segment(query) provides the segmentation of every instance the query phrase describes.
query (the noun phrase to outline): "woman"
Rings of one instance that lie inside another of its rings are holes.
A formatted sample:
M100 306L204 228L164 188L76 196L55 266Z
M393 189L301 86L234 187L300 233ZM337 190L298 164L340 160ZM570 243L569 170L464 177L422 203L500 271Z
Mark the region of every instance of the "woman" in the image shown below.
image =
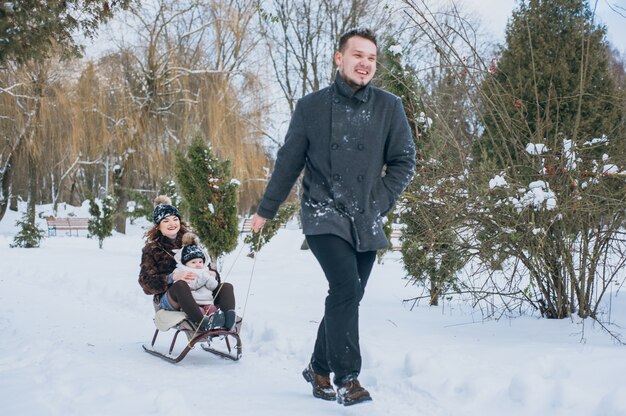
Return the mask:
M214 303L220 308L220 312L210 316L204 316L200 308L193 298L188 282L193 281L195 277L194 273L188 271L176 270L175 250L182 249L182 236L190 230L188 225L182 222L177 208L172 205L170 199L166 196L159 196L154 200L153 226L146 234L146 243L142 251L141 269L138 280L145 294L154 295L154 301L161 309L170 310L182 310L194 324L198 325L200 331L204 332L220 326L233 331L236 319L234 289L230 283L221 283L219 273L215 270L218 287L213 291Z

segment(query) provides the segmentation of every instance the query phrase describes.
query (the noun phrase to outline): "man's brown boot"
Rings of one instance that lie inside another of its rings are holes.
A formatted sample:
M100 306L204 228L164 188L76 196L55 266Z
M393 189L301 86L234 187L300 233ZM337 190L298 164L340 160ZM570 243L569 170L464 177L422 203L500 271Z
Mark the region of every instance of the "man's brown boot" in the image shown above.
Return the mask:
M329 376L324 376L316 374L312 368L311 363L303 370L302 374L305 380L311 384L313 388L313 396L325 400L336 400L336 394L331 384Z
M338 403L347 406L355 404L366 401L371 401L372 399L368 391L362 387L357 379L354 379L347 382L338 388L337 397Z

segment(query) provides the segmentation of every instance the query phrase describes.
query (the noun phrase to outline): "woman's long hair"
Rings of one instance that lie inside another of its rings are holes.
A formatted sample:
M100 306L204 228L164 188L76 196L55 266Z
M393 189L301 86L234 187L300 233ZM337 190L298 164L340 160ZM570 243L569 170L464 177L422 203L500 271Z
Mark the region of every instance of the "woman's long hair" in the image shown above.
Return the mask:
M147 243L152 242L158 241L163 235L159 229L159 224L154 224L145 234ZM177 237L185 234L186 233L192 231L189 225L181 220L180 223L180 228L177 234Z

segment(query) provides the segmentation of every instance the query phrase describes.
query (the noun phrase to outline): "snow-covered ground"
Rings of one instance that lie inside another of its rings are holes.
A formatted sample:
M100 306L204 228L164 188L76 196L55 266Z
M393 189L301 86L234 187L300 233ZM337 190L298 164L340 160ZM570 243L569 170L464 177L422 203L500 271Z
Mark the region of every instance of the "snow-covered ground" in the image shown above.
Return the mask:
M149 342L154 330L151 298L143 294L137 282L143 231L139 226L130 226L127 234L107 238L101 251L93 238L60 236L45 239L37 249L8 248L15 233L16 213L8 212L0 226L0 415L243 415L455 415L593 415L597 416L626 415L626 347L620 346L590 322L545 320L531 317L485 322L464 305L448 304L434 309L423 304L411 310L401 300L415 296L418 289L407 285L398 254L387 256L384 264L375 266L361 309L362 384L371 391L374 401L347 408L314 398L301 373L310 355L325 296L325 280L310 251L300 251L302 236L298 229L283 229L259 254L255 263L240 247L224 259L222 275L235 285L239 312L245 316L242 330L243 356L239 362L227 361L195 347L181 363L173 365L143 352L142 344ZM626 323L626 304L623 293L612 298L612 315L616 322Z

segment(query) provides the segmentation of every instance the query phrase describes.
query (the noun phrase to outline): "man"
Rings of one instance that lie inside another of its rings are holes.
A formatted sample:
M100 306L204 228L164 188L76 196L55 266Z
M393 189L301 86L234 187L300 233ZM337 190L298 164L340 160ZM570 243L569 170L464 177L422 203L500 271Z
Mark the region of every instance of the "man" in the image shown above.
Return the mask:
M406 116L399 98L370 84L376 70L377 58L376 36L369 29L354 29L341 36L334 58L338 71L333 85L303 97L298 101L283 145L278 153L275 168L252 222L253 230L259 232L267 219L273 218L304 167L301 215L303 230L310 248L324 271L329 287L324 316L320 323L311 360L302 376L313 385L313 395L324 400L336 400L346 406L372 399L369 392L362 387L357 378L361 369L358 324L359 305L378 250L389 244L383 230L383 219L413 177L415 166L415 150ZM334 383L338 388L336 394L330 382L330 373L334 373Z

